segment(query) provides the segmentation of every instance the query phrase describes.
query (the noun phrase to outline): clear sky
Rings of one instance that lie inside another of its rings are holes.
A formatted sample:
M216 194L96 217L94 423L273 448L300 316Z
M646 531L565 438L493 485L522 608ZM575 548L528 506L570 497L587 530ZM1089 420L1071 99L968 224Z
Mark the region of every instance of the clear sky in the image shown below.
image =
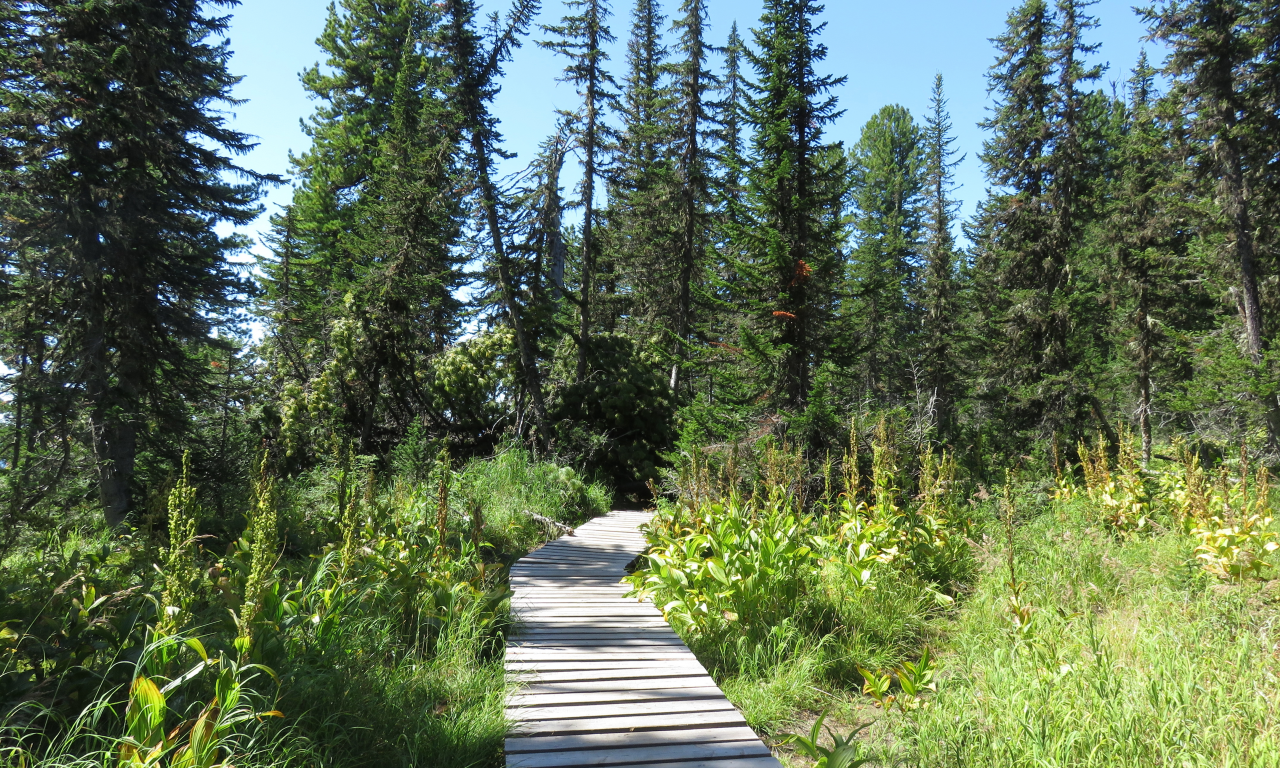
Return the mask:
M830 0L821 19L828 24L822 37L830 52L820 71L849 78L836 94L846 114L829 129L829 137L852 145L866 119L887 103L904 105L919 119L925 114L934 73L943 73L959 151L968 157L957 170L958 195L967 216L985 191L982 170L977 158L984 135L976 124L985 117L989 103L985 75L995 56L989 39L1000 33L1015 0ZM260 172L288 173L288 153L304 151L309 144L298 123L315 109L300 85L298 73L323 58L315 42L323 27L329 0L246 0L233 14L230 35L233 73L245 77L234 93L248 102L234 108L234 128L258 137L259 146L241 162ZM556 81L565 61L529 42L516 52L495 107L508 148L520 157L507 165L511 171L527 162L553 127L557 108L573 108L578 100L571 86ZM1106 89L1125 81L1143 45L1144 27L1127 0L1101 0L1092 10L1102 24L1091 37L1101 45L1097 60L1110 65L1102 80ZM709 40L722 45L734 20L749 43L760 14L759 0L709 0ZM625 67L624 46L630 24L631 1L616 0L611 28L620 41L613 47L610 67L620 79ZM564 14L563 0L544 0L540 23L553 23ZM266 201L270 211L289 199L287 187L274 191ZM507 7L505 2L484 0L485 11ZM666 0L663 6L668 16L678 8L679 0ZM267 226L265 215L248 232L255 236ZM533 40L545 36L535 29Z

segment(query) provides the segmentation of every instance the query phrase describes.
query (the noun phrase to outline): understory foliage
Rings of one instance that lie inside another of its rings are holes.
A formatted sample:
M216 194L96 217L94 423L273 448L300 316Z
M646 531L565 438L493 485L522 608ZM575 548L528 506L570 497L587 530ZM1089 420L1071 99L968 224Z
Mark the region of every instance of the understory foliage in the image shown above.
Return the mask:
M570 468L536 463L519 449L454 470L443 452L417 476L378 477L366 457L339 456L297 484L261 475L243 535L227 543L194 534L201 513L186 474L169 497L169 537L86 538L50 536L41 546L12 555L3 564L0 642L6 651L0 671L0 765L98 765L208 768L224 765L366 765L372 762L446 766L495 764L503 735L501 654L507 623L505 565L545 539L559 535L528 514L573 523L607 510L608 497L600 486L584 484Z
M1078 447L1083 462L1050 467L1011 466L994 489L963 475L947 452L917 445L890 413L869 430L855 420L849 452L811 472L797 450L771 440L690 449L668 475L674 492L648 527L647 561L630 578L637 594L651 596L755 728L778 739L780 750L831 765L834 758L929 765L1209 765L1273 765L1280 756L1280 719L1268 703L1279 691L1273 655L1277 553L1274 495L1267 468L1250 461L1247 453L1205 470L1201 454L1178 442L1143 467L1138 457L1141 443L1122 429L1120 452L1109 457L1105 435ZM786 733L820 713L805 736ZM1247 680L1231 671L1251 669Z
M861 683L863 668L888 670L913 661L930 617L954 604L955 594L969 582L974 565L965 541L972 511L957 492L954 460L928 451L910 463L900 457L901 436L886 418L869 435L859 436L840 462L829 462L820 477L810 478L798 450L770 439L711 452L694 450L673 477L681 485L677 500L664 506L648 528L647 565L630 577L637 594L650 596L715 673L745 685L769 685L761 677L780 673L779 660L797 656L813 666L800 677L842 688ZM871 483L863 484L857 447L864 436L870 444ZM772 706L783 710L812 703L811 696L790 691ZM777 729L779 719L746 706L749 722L767 730ZM916 478L907 471L917 465Z

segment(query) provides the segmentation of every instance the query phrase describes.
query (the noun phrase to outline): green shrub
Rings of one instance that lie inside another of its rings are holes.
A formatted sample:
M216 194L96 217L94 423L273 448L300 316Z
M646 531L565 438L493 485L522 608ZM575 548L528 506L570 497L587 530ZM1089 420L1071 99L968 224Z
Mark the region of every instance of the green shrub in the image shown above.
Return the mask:
M573 370L577 351L569 344L564 344L557 354L554 377L557 383L549 403L558 449L575 463L612 480L622 489L635 493L642 490L645 483L657 478L660 453L668 449L674 437L674 404L669 386L655 371L654 365L642 359L634 342L621 334L599 334L591 338L588 375L580 381Z

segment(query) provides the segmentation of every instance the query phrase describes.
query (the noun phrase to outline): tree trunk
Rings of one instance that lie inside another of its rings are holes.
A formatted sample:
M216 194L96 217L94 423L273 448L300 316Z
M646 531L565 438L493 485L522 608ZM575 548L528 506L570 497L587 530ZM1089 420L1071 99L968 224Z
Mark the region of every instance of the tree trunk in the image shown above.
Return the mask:
M1214 143L1219 155L1219 165L1221 170L1222 208L1228 219L1236 258L1240 270L1241 288L1241 304L1244 311L1245 344L1246 350L1254 364L1261 364L1264 350L1264 341L1262 331L1262 315L1256 275L1253 231L1240 153L1234 146L1234 142L1220 138Z
M512 325L527 388L533 405L539 443L544 449L547 444L547 417L536 356L529 339L519 310L497 209L497 196L489 172L489 159L484 140L477 123L473 122L472 133L472 147L476 162L491 243L497 263L500 286L503 296L505 310Z
M119 420L119 416L109 417L105 406L95 405L91 411L91 427L93 435L93 446L98 476L99 497L107 526L113 530L123 524L132 510L132 499L130 486L134 470L136 451L136 432L131 423Z
M1139 287L1139 295L1137 321L1138 327L1138 385L1139 395L1138 418L1142 444L1142 463L1145 468L1152 457L1152 439L1150 415L1151 407L1151 374L1153 347L1148 309L1148 296L1145 284Z
M682 254L676 324L676 339L674 347L675 360L672 366L669 383L672 392L677 393L680 380L680 371L684 356L684 346L687 335L691 310L691 286L697 247L695 201L691 182L687 171L696 160L696 124L688 141L692 149L686 152L686 175L682 200L684 211L684 226L682 248Z
M595 266L593 240L596 133L597 113L596 108L597 74L593 60L586 96L587 123L584 139L584 169L583 192L584 215L583 228L583 253L581 266L580 315L576 377L579 382L586 378L588 370L588 351L590 335L590 314ZM590 49L596 50L597 40L593 25L590 37Z

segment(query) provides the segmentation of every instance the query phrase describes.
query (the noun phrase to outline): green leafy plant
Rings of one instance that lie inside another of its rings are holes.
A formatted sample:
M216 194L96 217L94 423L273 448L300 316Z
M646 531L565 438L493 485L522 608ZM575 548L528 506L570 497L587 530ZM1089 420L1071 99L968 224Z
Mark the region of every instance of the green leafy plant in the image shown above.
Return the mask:
M859 726L845 736L841 736L827 728L826 730L833 743L832 747L827 747L820 743L820 738L828 712L825 708L813 724L807 735L789 734L783 739L783 744L793 744L799 753L816 761L816 768L857 768L875 763L875 759L866 754L864 746L857 738L871 723L866 723Z
M279 711L256 711L248 705L243 693L246 677L261 671L275 676L269 669L256 665L240 665L225 657L210 657L198 640L190 637L183 642L200 656L200 662L162 687L156 680L143 674L137 676L130 687L125 715L125 733L116 746L118 768L148 768L165 765L172 768L231 768L227 762L232 754L231 737L238 725L268 717L283 717ZM201 708L194 718L182 720L170 729L169 724L175 714L170 707L170 696L178 689L194 680L204 672L216 674L213 698ZM162 640L147 650L154 652L174 644Z
M741 502L711 503L698 510L692 527L683 528L674 535L663 535L648 554L649 567L629 576L636 596L657 595L668 619L697 634L714 633L729 624L740 624L747 632L778 623L791 612L813 579L821 562L819 552L828 545L813 532L813 519L795 514L786 499L776 497L759 510Z
M874 699L877 705L887 711L896 706L904 715L927 705L925 692L937 693L937 684L935 680L936 668L927 646L918 661L914 662L907 661L892 671L874 671L858 668L864 679L863 693ZM890 693L896 679L899 687L898 693Z
M195 586L201 576L194 551L199 517L196 488L190 483L190 451L184 453L181 478L169 495L168 504L169 530L169 546L163 553L163 563L157 568L164 582L164 590L160 600L161 612L156 631L161 636L175 633L189 617L191 604L195 597Z

